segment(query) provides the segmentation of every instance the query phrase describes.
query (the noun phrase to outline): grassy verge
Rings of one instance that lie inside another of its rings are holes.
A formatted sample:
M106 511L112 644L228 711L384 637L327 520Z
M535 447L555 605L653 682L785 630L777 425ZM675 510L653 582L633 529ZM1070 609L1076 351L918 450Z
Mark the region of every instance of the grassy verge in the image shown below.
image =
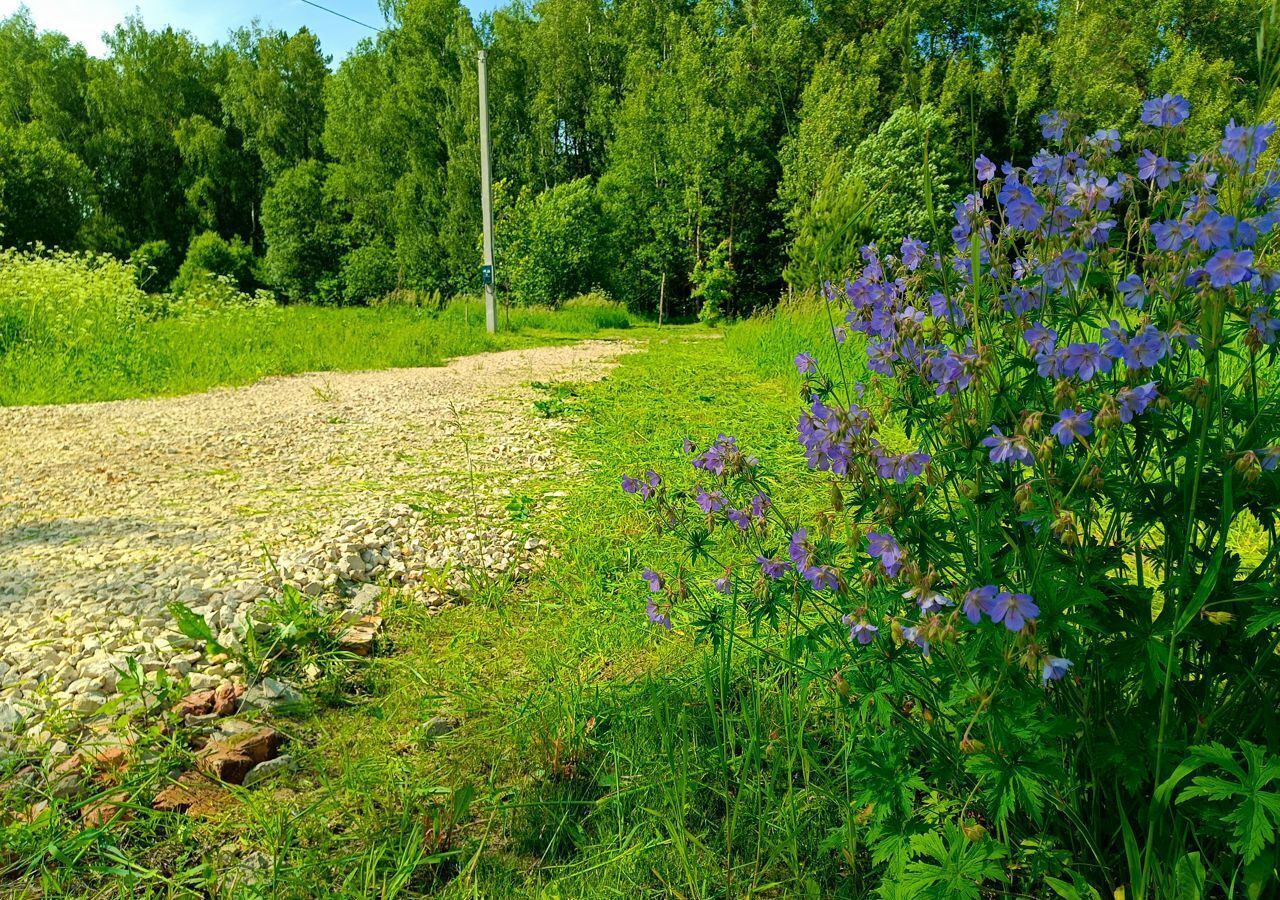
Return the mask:
M693 634L655 630L645 621L641 565L672 563L656 548L641 559L632 548L647 546L648 527L618 486L618 473L660 461L675 467L686 434L703 445L728 426L769 464L794 465L793 390L786 368L746 357L699 328L654 336L649 352L626 357L609 381L579 391L572 451L588 462L587 473L570 484L547 482L512 503L560 552L530 584L493 584L465 606L434 617L406 599L387 616L394 653L368 662L333 705L288 723L300 773L240 793L217 814L198 821L142 812L122 841L114 831L77 832L75 862L65 865L47 849L73 840L73 827L49 822L17 863L51 895L220 892L227 857L267 860L254 890L269 896L736 896L752 890L790 892L834 884L834 854L816 849L825 829L840 824L828 804L793 783L804 711L795 705L793 687L767 657L738 649L724 678L717 650L695 645ZM428 723L437 716L458 720L457 730L434 736Z
M131 321L128 328L106 327L53 343L0 347L0 405L82 402L198 392L214 386L247 384L266 376L312 371L346 371L379 368L440 365L452 357L480 352L572 340L599 333L614 334L632 324L624 311L614 307L573 307L557 310L516 308L500 314L501 329L496 336L485 333L483 305L456 303L439 312L399 307L373 309L302 307L238 308Z

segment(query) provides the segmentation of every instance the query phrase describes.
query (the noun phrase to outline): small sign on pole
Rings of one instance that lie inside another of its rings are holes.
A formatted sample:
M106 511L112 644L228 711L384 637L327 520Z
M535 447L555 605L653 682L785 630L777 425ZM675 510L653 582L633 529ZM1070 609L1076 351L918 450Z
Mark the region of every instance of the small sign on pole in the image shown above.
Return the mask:
M494 271L492 265L485 264L481 266L482 285L486 286L490 286L494 284Z

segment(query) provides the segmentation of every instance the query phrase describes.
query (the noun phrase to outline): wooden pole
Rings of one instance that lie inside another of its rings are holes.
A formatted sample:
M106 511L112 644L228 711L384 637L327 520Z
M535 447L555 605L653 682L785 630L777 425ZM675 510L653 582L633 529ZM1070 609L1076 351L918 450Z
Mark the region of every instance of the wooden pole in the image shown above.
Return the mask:
M659 301L658 306L658 324L660 327L663 323L664 307L665 285L665 270L661 276Z

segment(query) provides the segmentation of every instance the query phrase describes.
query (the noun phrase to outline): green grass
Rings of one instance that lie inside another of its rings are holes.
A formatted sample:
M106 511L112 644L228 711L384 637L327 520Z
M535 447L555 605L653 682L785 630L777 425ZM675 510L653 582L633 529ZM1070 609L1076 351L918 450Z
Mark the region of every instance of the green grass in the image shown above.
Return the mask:
M132 320L123 328L96 327L76 337L0 348L0 405L80 402L190 393L216 386L247 384L266 376L313 371L336 371L440 365L452 357L486 351L561 342L601 333L616 334L632 324L625 312L616 307L577 307L558 310L517 308L500 312L499 334L487 335L481 303L455 303L439 312L393 306L373 309L308 307L238 308Z
M177 896L215 888L219 853L262 854L273 863L260 890L266 896L727 896L816 892L828 895L847 878L838 853L818 846L849 810L840 779L798 763L797 752L831 764L834 752L807 742L829 740L830 693L821 682L797 689L784 667L744 646L713 651L685 633L668 634L647 625L640 567L674 563L656 544L633 500L618 490L618 473L658 462L673 472L685 462L678 449L685 434L704 444L727 426L771 466L796 466L790 360L755 359L731 349L743 334L723 340L701 327L653 330L649 352L627 356L608 381L570 391L548 385L548 395L571 401L563 413L577 418L570 449L588 464L573 483L548 482L511 501L517 524L548 538L561 551L530 584L489 584L466 606L432 618L409 599L390 610L388 625L395 652L356 670L336 704L288 724L302 768L292 779L242 792L212 821L142 814L126 836L78 832L65 818L26 838L14 872L27 868L23 884L41 880L48 895ZM441 714L460 718L459 730L428 741L422 723ZM472 795L456 831L440 827L452 805ZM47 849L72 843L77 847L74 864L61 864Z

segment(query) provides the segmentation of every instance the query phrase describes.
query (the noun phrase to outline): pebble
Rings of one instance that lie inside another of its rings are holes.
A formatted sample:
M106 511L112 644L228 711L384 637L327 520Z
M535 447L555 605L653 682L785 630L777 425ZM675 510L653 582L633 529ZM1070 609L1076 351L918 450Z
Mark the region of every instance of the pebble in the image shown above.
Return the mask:
M0 630L0 740L47 746L54 738L50 716L59 707L90 718L114 696L131 659L147 674L167 669L197 689L243 672L236 658L210 658L203 643L181 633L169 610L178 601L204 618L220 645L242 647L249 628L265 633L262 605L291 584L322 609L352 621L374 611L388 586L436 611L469 595L472 582L514 571L527 576L549 548L511 521L506 508L511 496L562 497L564 492L541 492L548 476L573 473L577 464L556 451L557 434L572 423L533 415L530 381L582 381L603 376L627 345L590 340L573 346L509 351L457 360L444 368L302 375L184 397L74 405L0 408Z

